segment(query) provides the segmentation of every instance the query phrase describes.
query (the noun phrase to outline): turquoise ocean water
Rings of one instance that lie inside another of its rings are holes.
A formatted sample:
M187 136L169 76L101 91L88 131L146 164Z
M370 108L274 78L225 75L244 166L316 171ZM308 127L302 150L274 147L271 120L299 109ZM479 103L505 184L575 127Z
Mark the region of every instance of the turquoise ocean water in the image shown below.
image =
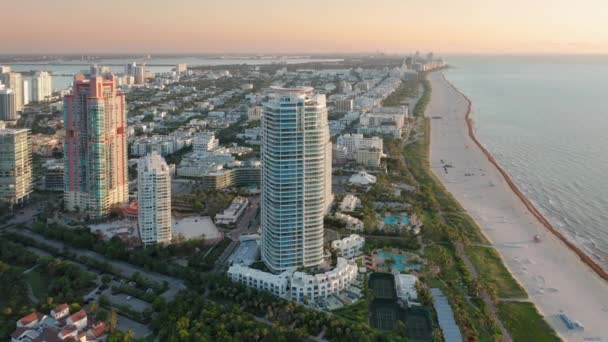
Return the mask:
M473 117L478 137L509 173L520 188L555 227L596 259L604 268L608 269L608 56L452 56L447 59L452 68L445 72L447 78L473 102Z

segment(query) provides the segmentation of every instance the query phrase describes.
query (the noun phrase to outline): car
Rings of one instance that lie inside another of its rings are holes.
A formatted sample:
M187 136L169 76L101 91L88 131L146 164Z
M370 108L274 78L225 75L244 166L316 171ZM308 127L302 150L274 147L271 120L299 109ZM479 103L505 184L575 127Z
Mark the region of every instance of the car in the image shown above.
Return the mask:
M101 285L99 288L99 290L103 290L102 291L108 288L106 285Z
M132 299L132 297L131 296L127 296L126 299L128 301Z
M99 290L95 292L95 294L100 295L102 292L103 291Z

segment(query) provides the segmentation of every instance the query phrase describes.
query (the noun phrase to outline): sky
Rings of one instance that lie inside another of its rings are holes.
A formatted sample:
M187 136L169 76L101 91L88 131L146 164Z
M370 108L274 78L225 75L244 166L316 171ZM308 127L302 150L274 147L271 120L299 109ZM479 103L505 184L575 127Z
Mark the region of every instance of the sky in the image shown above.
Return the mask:
M0 54L17 53L310 53L364 52L407 53L416 50L442 53L533 54L558 54L587 53L608 54L608 0L316 0L91 0L2 0L3 28L0 32Z

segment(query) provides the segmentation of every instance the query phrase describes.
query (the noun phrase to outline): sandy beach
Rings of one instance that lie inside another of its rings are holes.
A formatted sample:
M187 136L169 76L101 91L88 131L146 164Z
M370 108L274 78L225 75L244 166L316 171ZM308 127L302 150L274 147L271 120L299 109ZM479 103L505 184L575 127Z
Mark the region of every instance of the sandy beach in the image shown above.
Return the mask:
M466 98L451 86L440 71L429 74L432 90L431 100L426 113L431 118L431 167L433 171L479 225L485 235L499 252L514 277L524 286L532 301L562 338L569 341L608 341L608 281L604 280L569 247L541 223L512 189L504 177L469 135L466 119L469 106ZM566 313L571 320L578 321L584 326L584 330L569 331L558 316L562 312ZM540 244L533 241L535 234L541 237ZM444 170L445 164L453 166Z

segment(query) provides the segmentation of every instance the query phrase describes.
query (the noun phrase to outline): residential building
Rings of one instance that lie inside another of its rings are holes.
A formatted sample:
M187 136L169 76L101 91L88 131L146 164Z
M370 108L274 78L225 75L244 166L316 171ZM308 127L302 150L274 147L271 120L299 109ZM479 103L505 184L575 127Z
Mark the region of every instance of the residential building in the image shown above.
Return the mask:
M176 71L178 74L185 73L187 70L187 64L185 63L180 63L176 65Z
M364 81L365 82L360 82L355 85L356 89L360 91L364 91L365 92L370 90L372 85L368 82Z
M0 74L0 83L4 84L5 88L11 89L15 95L15 110L20 113L23 109L24 103L24 91L22 75L20 73L12 72L8 72Z
M407 118L408 118L408 106L403 106L401 107L383 107L375 108L370 112L365 113L360 116L360 127L357 128L358 133L369 134L377 134L388 135L396 138L400 138Z
M48 342L55 341L63 341L98 342L105 341L107 337L107 330L105 324L101 321L91 323L87 312L82 310L70 315L69 306L64 303L51 310L50 315L45 315L37 312L33 312L23 317L16 322L16 329L11 335L11 342L44 341Z
M341 257L338 257L336 267L329 271L312 275L304 272L296 272L292 270L286 270L279 274L268 273L239 264L233 264L228 270L227 275L232 281L237 282L249 287L269 292L276 296L302 302L319 300L341 292L353 283L357 276L358 269L356 264Z
M140 157L148 154L154 151L158 152L162 156L166 156L177 152L182 149L192 145L193 138L189 136L169 135L156 135L151 137L146 137L136 138L131 145L131 155Z
M234 282L240 283L248 287L269 292L276 296L281 297L287 296L289 289L291 271L285 271L277 275L244 266L240 264L233 264L227 272L227 276Z
M340 240L335 240L331 242L331 248L336 252L338 256L348 259L352 259L357 256L361 255L363 252L363 248L365 241L363 237L356 234L352 234Z
M339 112L344 113L352 111L354 103L352 99L345 99L341 100L336 100L334 104L334 108L336 112Z
M346 223L346 229L356 232L362 232L364 229L364 223L360 220L359 219L346 214L340 213L336 213L335 216L338 219Z
M324 299L334 294L341 292L353 283L357 276L358 268L356 264L341 257L338 257L336 267L328 272L317 274L308 274L304 272L294 272L291 278L290 291L291 300L302 302Z
M253 121L260 120L263 112L263 107L259 106L255 106L248 109L247 113L248 121Z
M249 202L247 198L238 196L233 199L233 200L228 208L221 213L216 215L215 220L215 224L234 224L242 214L247 207Z
M346 81L340 81L338 85L338 89L343 93L348 93L352 92L352 84Z
M327 112L325 95L314 94L312 87L284 88L273 87L274 95L269 101L264 103L264 111L261 122L262 132L261 160L262 164L261 191L261 213L262 259L271 271L278 272L303 267L315 267L323 262L323 218L331 203L331 145L327 120Z
M26 129L0 129L0 201L6 202L12 205L21 203L29 197L33 190L32 159L32 152L30 130Z
M192 144L194 152L206 152L215 150L219 145L219 141L212 132L202 132L196 134L193 139Z
M138 162L138 223L140 238L145 245L164 243L170 243L172 236L171 203L171 176L169 168L163 157L156 152L153 152L147 156L140 158Z
M381 163L381 159L383 155L382 150L375 148L358 149L355 153L355 159L358 164L371 168L376 168L380 167Z
M37 71L32 78L32 82L31 86L32 92L31 96L32 101L37 102L47 101L52 95L52 76L48 72L42 71Z
M347 152L352 158L358 149L367 149L374 148L383 151L383 142L382 138L376 136L367 138L365 138L363 134L354 134L344 134L339 136L336 141L336 146L342 146L347 148Z
M31 88L28 80L23 80L23 104L24 106L29 104L31 101Z
M124 94L117 90L113 74L92 75L88 80L82 75L75 76L72 93L64 97L64 121L66 138L64 151L65 171L65 209L85 211L93 219L105 217L113 206L120 205L128 201L126 119Z
M0 87L0 120L7 121L15 121L18 119L16 105L16 95L14 91L10 89Z
M347 194L343 199L340 204L338 209L342 212L352 212L356 210L356 208L360 207L361 205L361 200L355 196L351 194Z

